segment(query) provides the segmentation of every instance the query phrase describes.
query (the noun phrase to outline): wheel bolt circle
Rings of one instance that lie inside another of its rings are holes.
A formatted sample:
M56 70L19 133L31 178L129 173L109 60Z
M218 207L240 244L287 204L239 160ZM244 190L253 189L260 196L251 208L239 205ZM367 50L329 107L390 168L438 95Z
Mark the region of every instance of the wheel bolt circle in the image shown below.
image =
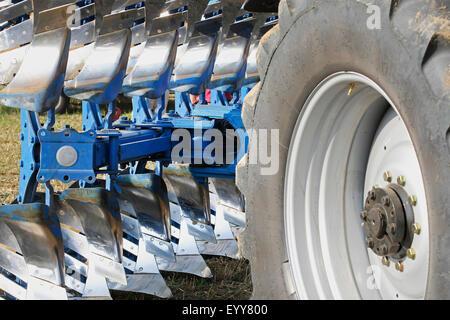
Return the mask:
M397 183L402 186L405 186L406 182L406 180L405 176L401 175L402 176L398 176L397 179Z
M412 226L412 230L415 234L419 235L421 232L421 226L420 224L416 222L416 224L415 222Z
M417 197L415 195L411 195L410 197L409 195L408 201L411 206L416 206L417 202Z
M390 171L386 171L383 173L383 177L384 181L388 182L392 182L392 173Z
M409 248L408 250L407 248L407 255L409 259L414 260L416 256L416 253L414 249L413 248Z
M395 268L396 270L400 272L403 272L404 270L404 265L402 261L398 261L397 263L396 261Z

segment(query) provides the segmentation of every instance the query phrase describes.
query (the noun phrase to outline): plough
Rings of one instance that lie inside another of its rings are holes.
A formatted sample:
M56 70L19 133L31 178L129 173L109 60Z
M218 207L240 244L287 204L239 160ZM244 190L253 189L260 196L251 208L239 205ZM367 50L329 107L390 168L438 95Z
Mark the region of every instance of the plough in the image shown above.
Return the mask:
M245 226L245 203L234 182L236 164L246 152L247 138L241 119L242 100L258 80L255 59L258 42L266 31L276 24L276 14L254 13L244 10L242 0L207 1L159 0L135 1L131 0L59 1L2 1L0 39L1 83L7 86L0 92L0 104L21 110L21 150L19 191L15 203L0 206L0 299L110 299L110 289L139 292L165 297L172 295L159 270L190 273L203 277L213 276L201 254L239 257L236 237ZM69 127L55 128L55 106L61 94L82 101L83 123L81 132ZM209 129L224 134L226 142L238 140L237 147L214 151L210 158L203 157L208 141L205 134ZM115 122L116 99L119 94L131 97L133 104L132 119L123 117ZM181 130L189 135L188 148L175 155L177 144L173 137ZM176 92L175 110L167 110L166 93L169 89ZM51 185L55 179L71 185L66 190L56 193ZM44 125L39 122L38 113L48 114ZM227 140L225 130L232 130L237 133ZM211 92L210 103L205 101L205 89ZM200 96L197 105L191 102L191 96ZM151 108L151 100L158 100L156 109ZM233 93L232 100L226 99L225 92ZM106 115L101 112L101 105L107 105ZM149 162L154 163L154 169L148 169Z
M110 290L134 291L166 298L172 294L164 279L165 272L183 272L206 278L213 277L203 255L216 255L250 260L254 299L433 299L450 297L449 170L450 124L449 58L450 11L447 0L94 0L0 0L0 105L20 109L21 145L18 193L14 202L0 206L0 299L111 299ZM61 102L71 98L82 102L82 130L70 127L56 128L55 121ZM132 101L132 117L121 117L117 101L125 96ZM175 103L168 102L169 92Z

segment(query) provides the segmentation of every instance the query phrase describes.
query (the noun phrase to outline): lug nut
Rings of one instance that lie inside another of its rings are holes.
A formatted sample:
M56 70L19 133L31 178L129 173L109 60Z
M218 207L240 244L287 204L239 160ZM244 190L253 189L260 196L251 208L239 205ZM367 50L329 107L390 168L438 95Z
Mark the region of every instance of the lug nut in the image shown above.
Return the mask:
M416 222L416 224L415 222L412 226L412 230L415 234L419 235L421 232L421 226L420 224Z
M387 197L383 197L382 202L383 200L383 204L386 206L389 206L390 204L390 199Z
M382 264L388 267L390 266L390 261L389 257L385 256L383 256L382 260Z
M416 206L417 202L417 197L415 195L411 195L410 197L409 195L408 201L411 206Z
M369 196L371 200L375 200L376 198L376 194L374 190L376 188L372 189L373 190L369 191Z
M388 182L392 182L392 173L389 171L387 171L383 173L383 177L384 181Z
M384 255L386 255L388 252L388 247L387 249L386 245L383 245L379 248L381 249L381 253Z
M397 183L402 186L405 186L406 182L406 180L405 176L401 175L402 176L398 176L397 179Z
M396 270L400 272L403 272L404 270L404 265L402 261L398 261L397 263L396 261L395 268Z
M408 250L407 248L407 254L408 258L411 258L409 259L414 260L416 256L416 253L414 249L413 248L409 248Z

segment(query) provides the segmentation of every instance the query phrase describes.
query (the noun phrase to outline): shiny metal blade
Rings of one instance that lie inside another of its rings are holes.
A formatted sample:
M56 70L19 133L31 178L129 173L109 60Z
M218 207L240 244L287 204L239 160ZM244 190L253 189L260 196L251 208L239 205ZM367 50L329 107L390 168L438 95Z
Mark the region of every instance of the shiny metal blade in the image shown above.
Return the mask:
M79 216L73 207L56 195L54 201L54 208L58 215L64 240L66 269L66 286L72 291L70 295L70 299L111 299L104 275L97 273L95 266L95 261L92 257L90 247L85 232L84 228Z
M201 254L212 255L224 256L237 259L239 256L239 252L238 243L233 232L229 222L225 221L224 214L223 205L219 204L214 206L215 211L215 215L213 215L214 231L217 239L217 243L212 243L205 241L201 241L197 240L197 245ZM213 199L217 196L211 193L210 195L211 201L211 206L213 209L213 203L217 200Z
M12 80L17 73L30 46L26 45L18 48L0 53L0 61L3 61L0 65L0 84L5 85L12 81Z
M194 32L195 26L196 23L200 21L208 4L209 0L197 0L193 1L192 0L188 1L188 17L187 22L188 22L186 35L185 42L186 44L190 39L191 37Z
M63 87L64 75L67 64L70 42L70 31L66 23L69 16L68 9L70 5L57 7L52 9L41 11L34 8L34 24L35 24L32 42L15 77L12 80L7 87L0 91L0 100L2 104L11 107L24 109L37 112L45 112L56 106ZM39 4L39 8L44 9L52 8L52 4L47 1L33 2Z
M173 272L186 273L196 275L203 278L212 278L212 273L210 269L201 255L184 255L180 256L177 256L177 260L176 263L171 262L157 257L158 268L161 270Z
M218 178L210 178L210 189L216 194L218 198L217 200L222 204L240 211L245 212L245 203L243 195L240 192L235 183L234 179Z
M235 184L234 179L214 178L210 179L210 187L217 196L217 205L222 205L223 207L224 219L229 222L233 225L239 227L237 230L241 230L241 228L245 228L246 224L245 207L245 203L244 199L242 195Z
M167 285L163 277L160 273L148 273L146 274L135 274L127 276L128 285L126 286L127 291L138 292L152 295L163 298L169 298L173 295L170 289ZM124 289L118 288L116 290L122 290ZM110 287L112 289L116 288Z
M157 266L156 259L154 255L146 251L145 244L142 238L139 241L138 248L130 248L124 245L124 251L125 250L129 249L128 253L134 254L136 261L131 260L127 258L124 258L124 264L128 270L127 279L127 285L125 286L109 281L108 280L109 289L116 290L136 292L149 294L164 298L168 298L172 295L170 289L161 275ZM127 242L124 239L124 244Z
M216 240L213 228L211 224L211 214L210 209L208 185L204 183L199 183L187 172L185 167L181 166L171 166L164 171L164 177L167 184L169 193L176 197L176 202L181 208L183 220L185 220L190 234L196 237L197 240L203 240L215 243Z
M176 261L170 261L157 257L157 262L159 270L193 274L201 277L208 278L212 277L211 271L202 257L199 252L195 238L189 233L186 221L182 216L180 207L176 204L171 202L170 204L172 219L172 230L174 247L176 252Z
M127 271L127 286L108 281L109 288L115 290L138 292L154 295L165 298L171 296L171 292L160 273L156 263L155 257L152 253L148 252L145 241L139 229L139 223L137 219L126 215L122 215L124 239L123 241L124 259L123 263Z
M137 239L143 239L148 252L169 260L174 260L174 253L173 248L170 242L171 237L170 234L171 229L170 222L170 212L166 185L162 179L157 175L153 174L141 174L139 175L123 175L118 177L117 182L116 194L124 219L124 231L126 223L131 225L127 226L129 232L134 232L133 236Z
M65 190L60 197L64 205L69 206L74 210L79 219L79 223L82 227L86 236L89 247L91 261L93 262L97 273L104 276L109 279L126 285L125 272L122 263L122 223L119 211L119 204L111 192L101 188L77 189L74 188Z
M106 282L105 277L96 271L95 264L91 256L87 239L83 234L75 231L76 230L65 223L62 227L64 242L66 249L69 249L65 255L66 267L66 286L77 293L71 298L76 299L111 299Z
M33 204L0 206L0 230L2 235L0 239L1 244L0 265L3 275L10 275L10 279L26 288L26 299L68 299L64 287L64 255L62 234L57 217L49 207L42 204L37 203ZM10 283L9 289L16 287ZM22 295L16 298L23 298Z
M123 201L125 205L130 204L135 211L130 214L135 214L139 222L140 226L141 232L165 240L170 239L170 212L168 204L167 188L163 180L157 174L140 174L138 175L124 175L118 177L117 182L120 189L118 196L121 202Z

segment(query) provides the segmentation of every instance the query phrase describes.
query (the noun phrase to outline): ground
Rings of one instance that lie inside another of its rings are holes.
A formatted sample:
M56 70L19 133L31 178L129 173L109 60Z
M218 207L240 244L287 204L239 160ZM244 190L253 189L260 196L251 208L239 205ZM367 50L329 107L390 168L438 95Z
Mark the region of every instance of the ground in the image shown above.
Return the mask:
M204 279L191 275L176 273L162 273L173 294L173 299L181 299L190 300L194 299L205 300L217 299L226 300L244 300L250 298L252 290L249 263L245 260L234 260L222 257L204 257L208 265L211 269L214 277L210 279ZM19 141L20 127L20 111L0 106L0 144L2 148L0 152L0 204L8 204L12 202L17 194L19 175L20 145ZM82 119L80 105L73 104L68 112L57 116L55 128L60 128L69 123L74 128L80 130ZM149 295L124 292L112 292L113 299L126 299L137 300L158 299ZM61 183L54 183L56 191L66 187ZM131 116L125 107L122 115ZM41 117L41 122L45 121L45 117Z

